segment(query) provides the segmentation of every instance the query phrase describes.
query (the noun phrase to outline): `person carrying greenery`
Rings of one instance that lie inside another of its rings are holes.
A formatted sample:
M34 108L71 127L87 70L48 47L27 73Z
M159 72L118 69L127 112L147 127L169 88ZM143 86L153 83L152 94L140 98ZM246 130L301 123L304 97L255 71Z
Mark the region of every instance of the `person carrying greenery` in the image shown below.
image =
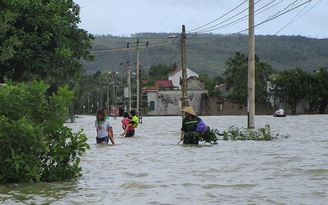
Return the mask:
M183 141L183 144L198 144L199 142L199 135L197 132L197 126L200 121L202 122L201 118L200 118L197 116L196 116L195 112L191 106L190 106L182 108L182 111L185 112L185 116L182 122L181 134L180 141Z

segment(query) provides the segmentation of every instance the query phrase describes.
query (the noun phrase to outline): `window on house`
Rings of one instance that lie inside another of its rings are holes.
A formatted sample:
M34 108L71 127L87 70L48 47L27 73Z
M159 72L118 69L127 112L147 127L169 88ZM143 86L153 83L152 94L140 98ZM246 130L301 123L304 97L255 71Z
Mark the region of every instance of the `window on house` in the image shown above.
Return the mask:
M155 109L155 101L150 101L150 111L154 111Z

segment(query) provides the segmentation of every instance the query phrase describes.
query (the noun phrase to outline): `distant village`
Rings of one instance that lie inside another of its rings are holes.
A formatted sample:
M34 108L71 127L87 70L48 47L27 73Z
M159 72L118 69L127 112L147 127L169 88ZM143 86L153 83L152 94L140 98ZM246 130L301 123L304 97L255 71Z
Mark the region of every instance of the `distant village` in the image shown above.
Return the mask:
M225 84L216 85L216 90L220 93L219 97L213 97L209 96L208 92L205 88L205 83L200 80L198 74L187 67L186 71L187 77L187 94L189 103L194 109L197 115L201 115L205 116L212 115L247 115L247 106L233 103L226 97L230 93L226 88ZM167 80L160 80L156 81L154 86L146 86L142 88L143 100L147 102L148 108L142 108L142 115L155 116L168 116L181 115L182 79L182 70L181 68L169 74ZM268 104L264 105L256 105L256 109L255 113L258 115L272 115L279 106L284 107L286 113L290 113L290 111L287 104L279 101L279 99L275 99L269 95L270 81L268 81L267 84L268 100ZM306 113L307 104L303 102L297 106L297 113L300 114ZM326 107L326 114L328 110Z
M187 94L189 103L194 109L197 115L242 115L247 114L246 108L245 106L237 105L229 101L226 97L228 93L224 84L215 86L220 93L220 97L210 97L207 90L205 88L205 83L200 80L198 74L187 67L186 71L187 77ZM157 80L154 86L146 86L142 88L142 91L147 100L148 108L142 111L143 115L154 116L158 115L162 116L171 115L181 115L181 108L182 70L181 68L169 74L167 80ZM267 107L257 108L257 114L271 114L275 111Z

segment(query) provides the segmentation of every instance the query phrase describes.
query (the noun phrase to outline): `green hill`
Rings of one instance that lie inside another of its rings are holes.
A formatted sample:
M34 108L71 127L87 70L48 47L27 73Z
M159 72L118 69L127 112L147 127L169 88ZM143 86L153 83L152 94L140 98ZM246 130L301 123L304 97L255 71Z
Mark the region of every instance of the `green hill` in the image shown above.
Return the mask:
M136 51L137 39L139 39L139 52L141 68L146 72L153 65L159 64L170 65L176 63L180 68L181 64L181 51L179 35L175 38L170 38L173 33L140 33L129 37L122 36L120 37L108 35L109 36L96 36L92 52L95 56L95 62L82 62L86 72L90 74L99 71L109 71L114 70L124 73L129 64L132 68L136 67L137 56ZM295 67L299 67L307 72L311 72L322 67L328 67L328 39L316 39L299 36L255 36L255 51L260 60L269 64L277 71L291 69ZM248 39L247 35L189 34L188 33L186 41L186 60L187 67L198 73L206 73L213 76L218 75L225 71L226 67L225 63L227 59L233 56L236 51L247 55L248 51ZM129 41L129 47L126 46Z

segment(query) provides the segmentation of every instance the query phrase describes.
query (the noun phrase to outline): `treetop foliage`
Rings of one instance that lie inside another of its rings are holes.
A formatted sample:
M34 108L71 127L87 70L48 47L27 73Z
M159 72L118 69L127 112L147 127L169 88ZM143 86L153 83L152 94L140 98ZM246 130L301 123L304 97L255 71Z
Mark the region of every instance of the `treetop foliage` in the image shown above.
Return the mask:
M0 21L0 82L4 82L5 79L9 79L15 82L20 82L35 79L42 79L48 82L62 82L76 75L81 69L80 59L92 60L93 59L88 50L92 47L91 40L94 38L84 30L78 28L80 8L73 0L59 1L55 1L49 0L45 1L41 0L1 0Z

